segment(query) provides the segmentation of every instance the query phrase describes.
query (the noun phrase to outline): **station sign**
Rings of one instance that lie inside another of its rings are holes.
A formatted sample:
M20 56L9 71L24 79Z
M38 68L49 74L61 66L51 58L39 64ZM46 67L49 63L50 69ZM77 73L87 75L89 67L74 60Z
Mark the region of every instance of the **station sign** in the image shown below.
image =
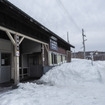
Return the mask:
M19 48L19 36L17 34L16 39L16 56L19 56L20 55Z
M51 40L52 38L54 41L58 41L56 40L58 39L53 36L51 36Z
M50 49L58 51L58 48L57 41L56 41L52 39L50 39Z

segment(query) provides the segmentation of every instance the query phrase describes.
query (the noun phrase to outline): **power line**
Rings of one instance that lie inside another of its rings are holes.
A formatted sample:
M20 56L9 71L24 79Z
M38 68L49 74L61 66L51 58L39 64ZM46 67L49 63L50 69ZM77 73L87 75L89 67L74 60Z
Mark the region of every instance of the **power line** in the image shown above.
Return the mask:
M62 9L65 11L69 19L72 21L76 28L80 30L80 28L74 20L70 14L65 7L61 1L62 0L56 0L58 4L61 8Z

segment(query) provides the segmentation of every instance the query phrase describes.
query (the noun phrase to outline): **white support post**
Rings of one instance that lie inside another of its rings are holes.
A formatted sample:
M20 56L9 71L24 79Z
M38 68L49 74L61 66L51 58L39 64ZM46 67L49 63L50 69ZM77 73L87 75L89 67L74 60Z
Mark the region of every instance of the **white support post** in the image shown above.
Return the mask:
M15 78L14 79L16 87L19 82L19 55L17 55L17 51L20 51L16 48L20 46L16 44L19 44L17 37L17 35L15 35L15 43L16 41L15 48L15 54L14 58L15 64Z
M42 64L44 68L44 63L45 59L44 54L44 45L42 43Z
M49 45L45 45L46 50L48 55L48 66L49 64ZM48 46L48 47L47 48L47 46Z
M19 83L19 56L16 55L17 52L17 48L19 52L19 48L18 47L19 47L19 42L16 42L19 41L19 39L17 40L17 35L14 35L14 39L10 33L11 32L5 31L6 32L9 38L14 46L13 51L15 53L13 55L14 56L14 67L13 67L13 61L12 61L12 70L13 70L13 68L14 68L14 85L16 85L17 86L18 83ZM22 42L22 41L21 41ZM17 46L18 46L18 47ZM12 71L13 72L13 71Z
M15 62L15 76L14 81L16 86L19 82L19 57L15 56L14 58Z

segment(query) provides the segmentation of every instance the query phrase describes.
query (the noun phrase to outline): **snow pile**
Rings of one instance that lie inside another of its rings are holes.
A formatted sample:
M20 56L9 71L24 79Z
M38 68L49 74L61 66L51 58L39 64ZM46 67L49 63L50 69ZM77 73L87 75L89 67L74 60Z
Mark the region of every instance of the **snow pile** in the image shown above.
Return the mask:
M91 65L91 61L90 60L86 60L74 59L71 63L67 63L60 66L55 67L44 75L40 80L41 81L45 82L43 83L48 83L52 85L70 85L72 83L88 82L90 81L93 82L102 81L101 75L99 70L100 70L101 65L102 67L102 63L99 64L98 62L94 62L94 65ZM105 65L105 62L104 63Z
M0 105L105 105L105 61L100 61L94 62L94 64L92 67L91 62L92 61L82 60L78 60L76 59L71 62L72 63L67 63L60 66L54 68L41 78L40 81L41 81L48 84L53 85L53 86L42 84L39 85L35 83L28 83L30 82L25 83L21 83L19 84L19 88L14 90L8 90L8 92L0 93Z

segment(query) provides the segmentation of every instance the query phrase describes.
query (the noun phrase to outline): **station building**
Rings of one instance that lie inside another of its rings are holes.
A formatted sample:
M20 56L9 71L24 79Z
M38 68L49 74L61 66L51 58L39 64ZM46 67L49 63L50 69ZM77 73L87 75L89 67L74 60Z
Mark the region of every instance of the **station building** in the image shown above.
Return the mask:
M70 62L71 60L71 47L74 48L74 46L68 43L44 26L18 8L6 0L0 0L0 83L10 82L12 79L14 82L14 84L18 84L20 80L23 80L27 78L39 78L50 69L55 66L66 62Z

